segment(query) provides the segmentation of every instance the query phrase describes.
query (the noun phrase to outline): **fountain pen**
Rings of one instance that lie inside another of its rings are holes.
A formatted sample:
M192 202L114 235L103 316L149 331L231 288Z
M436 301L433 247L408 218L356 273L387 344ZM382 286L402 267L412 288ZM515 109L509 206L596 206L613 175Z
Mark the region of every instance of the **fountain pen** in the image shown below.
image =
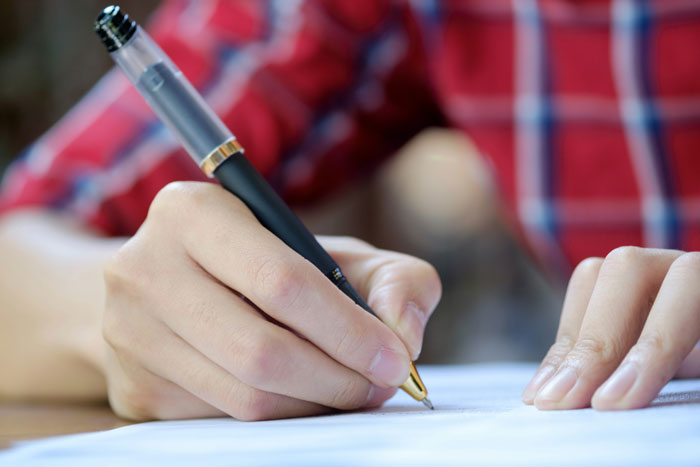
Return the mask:
M145 99L156 114L174 134L184 148L208 177L215 177L224 188L238 197L249 207L261 224L316 267L360 307L375 316L374 312L347 280L336 263L254 167L244 155L244 149L229 130L170 59L139 25L117 6L113 5L105 8L96 19L95 30L113 59ZM400 388L432 410L432 404L427 398L427 391L415 367L411 362L409 377Z

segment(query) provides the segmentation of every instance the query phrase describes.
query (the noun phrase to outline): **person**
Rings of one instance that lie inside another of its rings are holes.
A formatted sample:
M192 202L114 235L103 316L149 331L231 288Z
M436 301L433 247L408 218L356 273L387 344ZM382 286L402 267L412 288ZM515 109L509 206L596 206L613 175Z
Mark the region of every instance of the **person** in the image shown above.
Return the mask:
M699 3L683 1L578 0L429 2L342 0L283 2L167 0L149 26L153 36L196 85L238 137L254 164L292 204L318 199L369 173L419 129L447 124L469 134L498 176L500 190L522 237L543 261L562 271L574 263L556 339L522 398L541 409L629 409L647 406L672 376L700 376L700 289L698 190L700 183L697 62L687 45L700 34ZM108 396L115 413L130 419L198 417L225 414L244 420L299 416L382 404L406 378L409 361L420 354L423 329L441 294L436 270L423 261L345 237L320 240L384 322L360 311L322 275L263 228L241 202L204 178L118 72L112 72L68 115L8 170L2 190L0 236L0 394L6 397L100 399Z

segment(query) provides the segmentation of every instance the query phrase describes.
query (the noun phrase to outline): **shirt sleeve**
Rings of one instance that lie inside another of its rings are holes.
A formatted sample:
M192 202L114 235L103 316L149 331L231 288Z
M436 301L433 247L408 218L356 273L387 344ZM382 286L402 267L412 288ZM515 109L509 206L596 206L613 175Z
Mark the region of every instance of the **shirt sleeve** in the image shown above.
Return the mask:
M428 83L423 47L417 23L408 5L387 0L267 1L221 0L199 1L172 0L164 2L151 20L148 31L199 90L246 148L246 155L288 201L301 204L324 195L367 173L421 128L440 121ZM132 235L144 220L152 198L165 184L177 180L205 180L201 173L118 70L109 72L82 101L23 154L7 171L0 194L0 214L22 207L42 207L61 211L107 235Z

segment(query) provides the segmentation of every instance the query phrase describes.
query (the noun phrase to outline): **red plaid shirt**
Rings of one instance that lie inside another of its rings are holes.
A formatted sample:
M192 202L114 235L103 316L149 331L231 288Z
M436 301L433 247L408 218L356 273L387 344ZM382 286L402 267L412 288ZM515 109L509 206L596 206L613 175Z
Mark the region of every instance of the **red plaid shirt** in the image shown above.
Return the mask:
M700 250L700 57L700 1L692 0L459 0L197 1L173 0L163 3L149 30L237 135L255 165L291 203L320 197L367 173L423 127L445 124L468 133L492 167L503 195L531 246L549 260L569 265L624 244ZM4 182L0 212L36 204L62 210L109 235L131 235L139 227L156 192L172 180L204 180L202 175L119 72L109 73L84 100L10 168Z

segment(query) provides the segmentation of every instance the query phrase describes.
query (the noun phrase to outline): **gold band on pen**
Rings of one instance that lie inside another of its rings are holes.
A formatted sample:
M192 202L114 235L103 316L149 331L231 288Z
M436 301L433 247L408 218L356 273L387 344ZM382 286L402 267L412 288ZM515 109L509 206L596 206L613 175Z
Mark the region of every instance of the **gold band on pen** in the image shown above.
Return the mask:
M204 158L200 164L200 168L208 177L212 178L216 169L218 168L220 164L236 153L243 153L244 151L243 147L234 139L226 142L212 151L211 153Z
M229 158L238 153L243 154L244 148L234 139L224 143L215 149L202 160L200 167L205 174L211 178L218 167ZM432 405L427 399L427 391L413 363L411 363L409 376L405 382L400 387L416 400L422 402L432 409ZM329 277L336 282L343 278L342 273L338 267L329 274Z

